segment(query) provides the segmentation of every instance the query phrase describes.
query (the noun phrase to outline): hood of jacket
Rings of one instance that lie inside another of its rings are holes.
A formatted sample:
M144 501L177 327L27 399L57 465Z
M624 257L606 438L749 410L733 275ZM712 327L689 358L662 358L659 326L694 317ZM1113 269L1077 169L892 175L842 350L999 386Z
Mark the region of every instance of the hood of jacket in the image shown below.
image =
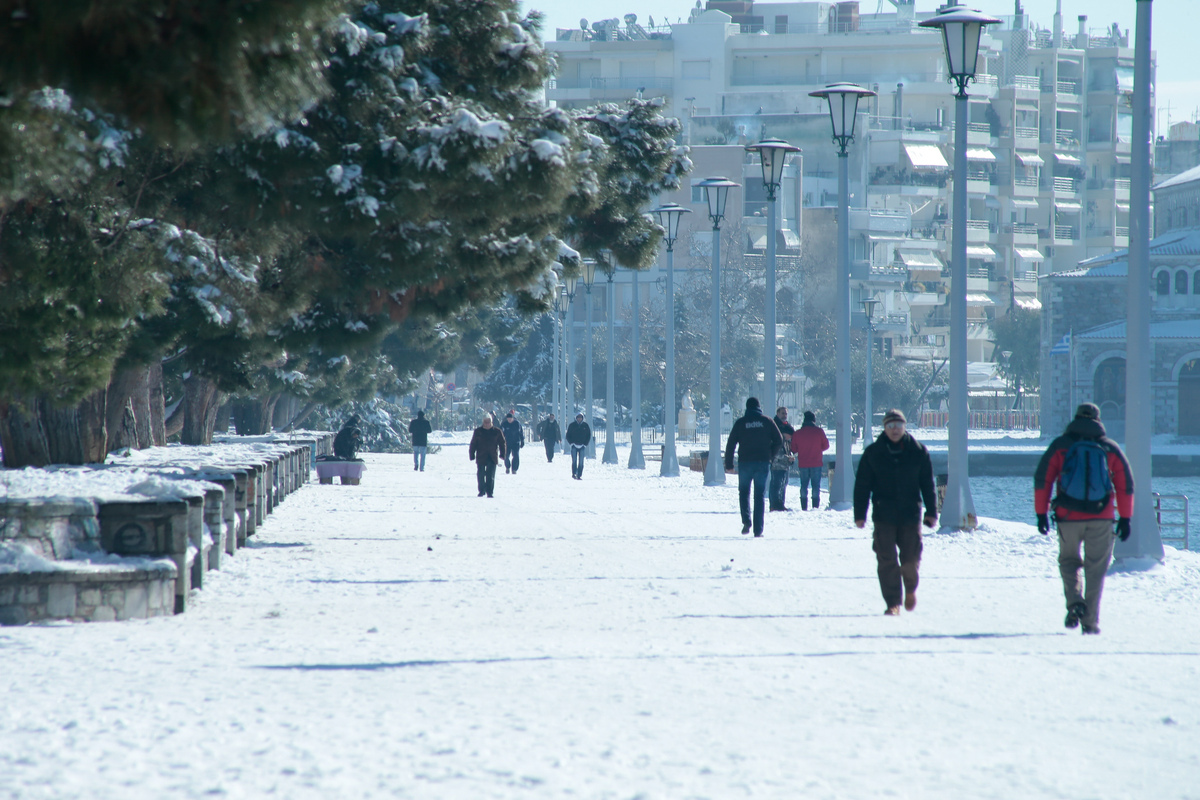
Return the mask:
M1106 437L1106 430L1103 425L1099 421L1086 418L1076 418L1067 426L1064 432L1065 435L1083 439L1098 439Z

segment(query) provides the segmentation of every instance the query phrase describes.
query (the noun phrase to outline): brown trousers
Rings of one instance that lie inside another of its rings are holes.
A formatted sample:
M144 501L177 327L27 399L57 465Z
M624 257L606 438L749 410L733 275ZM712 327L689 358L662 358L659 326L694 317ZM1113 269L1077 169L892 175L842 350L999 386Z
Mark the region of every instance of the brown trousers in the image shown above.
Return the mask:
M1081 619L1084 624L1094 626L1098 624L1100 603L1105 576L1110 564L1114 543L1114 524L1112 519L1095 519L1076 521L1057 521L1060 546L1059 563L1067 608L1076 602L1083 601L1087 606L1087 614ZM1082 544L1083 558L1079 558ZM1082 580L1080 573L1081 567L1083 572Z
M888 607L898 606L902 604L905 586L910 591L915 591L919 580L918 569L923 547L919 521L901 525L878 522L874 523L873 548L877 558L878 577L882 594Z

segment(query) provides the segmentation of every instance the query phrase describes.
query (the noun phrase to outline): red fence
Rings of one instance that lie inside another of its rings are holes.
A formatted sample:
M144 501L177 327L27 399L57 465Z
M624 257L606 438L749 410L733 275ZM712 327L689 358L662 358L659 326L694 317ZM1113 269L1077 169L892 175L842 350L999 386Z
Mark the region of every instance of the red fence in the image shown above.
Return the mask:
M1012 410L1008 411L970 411L969 428L974 429L997 430L1040 430L1040 414L1036 411ZM943 428L948 426L949 413L926 411L921 414L920 427Z

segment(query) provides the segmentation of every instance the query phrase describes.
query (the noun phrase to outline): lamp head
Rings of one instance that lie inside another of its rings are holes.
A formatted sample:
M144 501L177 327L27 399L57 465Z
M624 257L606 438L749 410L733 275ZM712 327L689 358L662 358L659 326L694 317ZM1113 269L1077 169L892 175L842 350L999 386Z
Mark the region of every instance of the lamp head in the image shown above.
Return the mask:
M849 142L853 140L854 136L858 102L863 97L876 96L875 92L855 84L845 82L828 85L824 89L809 93L811 97L827 99L833 131L833 138L844 155Z
M576 292L576 288L578 280L578 276L564 276L565 291L568 301L572 300Z
M775 192L781 183L782 175L789 153L800 152L801 148L792 145L780 139L766 139L755 144L747 145L745 150L759 154L762 167L763 182L766 187L769 199L773 199Z
M988 16L976 10L955 4L942 7L937 15L919 23L920 27L939 28L942 32L950 78L958 85L959 95L965 95L966 84L975 78L978 65L979 44L984 26L999 23L999 19Z
M581 278L588 293L590 293L594 280L597 265L595 259L584 259L582 267L582 273Z
M873 319L874 308L882 301L874 298L861 300L868 322Z
M683 214L692 213L690 209L674 203L667 203L650 211L658 216L660 224L665 230L664 238L668 251L673 250L673 246L678 237L679 225Z
M722 177L709 177L695 185L703 188L708 207L709 216L713 223L714 228L718 227L725 214L725 209L730 189L739 187L741 185Z

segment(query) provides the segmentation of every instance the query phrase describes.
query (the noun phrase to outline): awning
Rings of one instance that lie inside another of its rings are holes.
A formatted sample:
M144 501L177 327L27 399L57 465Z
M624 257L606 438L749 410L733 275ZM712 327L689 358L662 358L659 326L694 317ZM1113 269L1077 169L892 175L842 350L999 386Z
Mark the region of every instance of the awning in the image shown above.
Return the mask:
M1044 160L1039 156L1035 154L1017 152L1015 154L1018 161L1027 166L1040 166L1044 165Z
M1130 209L1129 205L1125 203L1116 203L1115 205L1116 211L1123 213L1128 213Z
M900 256L904 265L909 268L927 268L940 270L943 266L940 260L936 256L931 253L923 252L901 252Z
M1031 199L1017 198L1013 198L1011 202L1014 208L1035 209L1039 207L1038 201Z
M937 169L945 169L950 167L938 147L934 145L904 144L906 154L914 168Z
M968 305L979 306L994 306L995 302L986 294L966 294L966 301Z
M966 248L968 257L987 260L993 260L997 258L997 254L988 245L970 245Z
M1064 200L1055 200L1055 210L1067 213L1079 213L1082 209L1081 203Z
M888 242L903 241L909 238L904 232L884 233L875 233L867 234L866 239L871 242Z
M1131 156L1119 154L1118 153L1115 157L1116 162L1119 164L1131 164Z
M984 148L968 148L966 152L967 158L969 160L989 162L994 162L998 160L995 155L990 149Z
M1078 157L1063 153L1059 153L1055 152L1054 156L1057 162L1066 164L1079 165L1083 162Z
M1031 310L1038 310L1042 309L1042 305L1039 299L1035 298L1026 298L1014 297L1014 304L1022 309Z
M1015 247L1014 252L1021 258L1028 261L1044 261L1044 255L1036 249Z

